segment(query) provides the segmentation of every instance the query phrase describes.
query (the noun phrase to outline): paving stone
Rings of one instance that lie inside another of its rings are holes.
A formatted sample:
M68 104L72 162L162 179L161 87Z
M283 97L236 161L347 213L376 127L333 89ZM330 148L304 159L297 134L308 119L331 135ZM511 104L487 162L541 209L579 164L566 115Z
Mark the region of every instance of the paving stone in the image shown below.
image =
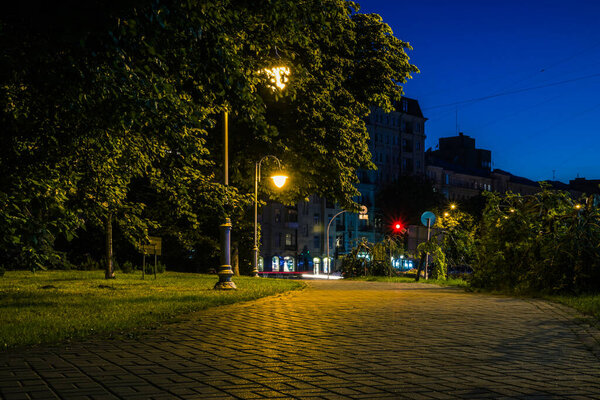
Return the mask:
M431 285L341 281L310 282L310 289L251 302L204 310L163 328L141 333L139 339L91 340L61 346L0 353L0 399L58 398L73 399L272 399L361 399L540 398L600 399L600 330L584 323L584 319L570 308L541 301L469 293L453 288L442 288Z

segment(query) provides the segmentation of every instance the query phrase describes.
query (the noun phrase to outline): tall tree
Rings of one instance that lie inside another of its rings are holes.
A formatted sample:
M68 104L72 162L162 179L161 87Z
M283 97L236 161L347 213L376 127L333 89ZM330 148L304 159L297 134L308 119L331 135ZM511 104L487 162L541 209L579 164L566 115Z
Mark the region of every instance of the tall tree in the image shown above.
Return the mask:
M23 9L0 19L0 41L6 50L1 60L0 98L4 148L0 150L0 201L4 202L0 217L10 227L2 239L4 252L39 254L35 265L42 265L56 235L71 235L86 222L104 228L107 235L107 278L112 276L111 233L114 222L132 243L145 239L149 229L167 228L185 241L185 232L195 229L204 232L216 216L228 214L241 219L251 183L252 164L266 153L279 155L293 175L292 188L280 200L289 202L312 193L329 194L345 206L353 207L357 168L372 168L363 118L372 104L387 109L403 93L400 85L417 69L409 63L405 50L410 46L396 38L379 16L359 14L357 3L341 0L276 1L136 0L110 6L99 0L49 9L45 19L32 17ZM232 115L232 187L226 188L220 183L220 139L218 117L225 109ZM265 69L283 63L292 71L285 92L271 91Z

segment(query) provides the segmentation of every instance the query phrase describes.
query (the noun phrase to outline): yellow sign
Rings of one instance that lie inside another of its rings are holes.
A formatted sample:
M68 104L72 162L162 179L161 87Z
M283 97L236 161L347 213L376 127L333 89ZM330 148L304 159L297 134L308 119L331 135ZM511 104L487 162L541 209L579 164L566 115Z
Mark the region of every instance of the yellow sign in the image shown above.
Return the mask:
M140 246L140 250L144 253L142 254L151 255L161 255L162 243L162 239L159 237L154 237L150 236L149 238L149 242L148 244L144 244Z

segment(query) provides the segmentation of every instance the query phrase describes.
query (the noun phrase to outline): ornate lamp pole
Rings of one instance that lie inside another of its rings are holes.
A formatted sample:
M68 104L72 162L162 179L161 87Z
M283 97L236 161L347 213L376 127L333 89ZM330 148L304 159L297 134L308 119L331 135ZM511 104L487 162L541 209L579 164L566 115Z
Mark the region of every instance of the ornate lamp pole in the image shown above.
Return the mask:
M226 290L237 289L236 285L231 279L233 272L230 262L231 258L230 245L231 241L230 236L232 226L230 218L226 217L224 222L220 226L220 240L221 248L220 265L218 271L219 280L214 287L215 290ZM277 89L283 89L287 83L289 72L289 68L285 67L275 67L259 71L267 74L273 91ZM224 184L226 188L229 185L228 174L228 110L223 110L223 148L224 170Z
M233 272L230 261L230 236L232 224L230 218L226 217L224 221L220 226L220 242L221 248L220 265L218 271L219 280L214 287L215 290L226 290L237 289L236 285L231 279ZM224 168L224 184L226 188L229 184L228 175L228 113L225 109L223 112L223 146Z
M254 206L254 237L253 260L253 267L252 274L254 277L258 277L258 256L259 252L258 233L258 222L257 218L258 212L258 184L261 178L260 169L263 161L268 158L273 158L278 162L279 174L270 176L276 187L281 188L285 183L288 177L281 172L281 163L279 159L272 155L267 155L255 164Z

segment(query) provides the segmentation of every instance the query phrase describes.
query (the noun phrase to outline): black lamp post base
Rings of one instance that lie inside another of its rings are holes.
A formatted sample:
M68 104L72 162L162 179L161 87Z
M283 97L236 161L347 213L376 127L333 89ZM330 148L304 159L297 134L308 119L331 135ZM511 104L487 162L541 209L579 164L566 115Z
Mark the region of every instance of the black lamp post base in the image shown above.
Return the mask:
M214 290L237 290L237 287L233 281L224 281L222 282L220 281L216 283L214 287Z

